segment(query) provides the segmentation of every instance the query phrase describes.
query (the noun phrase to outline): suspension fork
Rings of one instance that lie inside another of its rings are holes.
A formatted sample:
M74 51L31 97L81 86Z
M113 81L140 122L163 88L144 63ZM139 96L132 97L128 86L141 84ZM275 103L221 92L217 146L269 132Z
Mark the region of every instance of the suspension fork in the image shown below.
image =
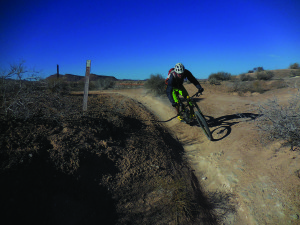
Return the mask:
M191 115L195 114L194 113L194 109L195 105L192 99L188 96L187 96L186 100L187 98L188 107L189 105Z

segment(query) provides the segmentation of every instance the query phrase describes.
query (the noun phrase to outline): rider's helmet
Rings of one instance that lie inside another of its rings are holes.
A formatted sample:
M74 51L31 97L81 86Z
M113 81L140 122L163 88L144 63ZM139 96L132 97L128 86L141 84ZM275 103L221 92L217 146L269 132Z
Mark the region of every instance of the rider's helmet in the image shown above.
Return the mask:
M182 63L177 63L174 68L175 72L178 74L182 74L183 73L185 69Z
M174 68L176 75L175 73L176 78L177 78L181 79L183 75L183 73L185 69L182 63L177 63Z

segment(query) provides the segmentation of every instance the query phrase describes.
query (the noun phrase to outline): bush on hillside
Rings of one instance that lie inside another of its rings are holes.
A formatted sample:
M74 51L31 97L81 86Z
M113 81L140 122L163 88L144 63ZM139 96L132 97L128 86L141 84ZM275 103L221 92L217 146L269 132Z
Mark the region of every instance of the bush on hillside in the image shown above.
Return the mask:
M270 100L265 104L258 106L259 113L263 115L258 119L257 123L257 127L262 131L264 131L267 136L270 140L280 139L285 141L291 145L291 149L293 150L295 146L300 147L300 89L298 89L298 93L290 98L287 106L282 106L276 98Z
M263 81L256 80L250 83L252 84L250 90L248 90L252 93L254 92L263 93L268 90L268 89L265 82Z
M289 69L300 69L300 67L298 63L293 63L295 64L291 64L289 67Z
M257 80L253 81L249 81L245 82L238 80L234 81L227 84L228 90L230 92L236 92L241 96L248 92L253 93L255 92L262 93L268 90L264 81L259 81Z
M256 67L252 69L254 70L252 71L259 72L260 72L264 71L263 67Z
M68 92L68 86L65 81L60 79L58 80L56 79L51 81L39 79L36 75L36 72L27 70L24 64L24 61L19 62L21 63L11 64L9 71L0 70L0 114L5 116L7 118L12 117L18 119L28 119L40 113L41 110L33 109L32 104L36 102L41 102L41 96L46 96L45 99L49 100L53 96L57 94L57 98L59 98L64 94ZM36 80L34 81L29 81L23 78L30 75L30 79Z
M270 80L274 77L274 73L270 71L260 71L262 72L257 72L256 75L257 80Z
M300 68L298 69L294 69L290 71L290 77L293 77L300 76Z
M52 92L50 93L68 94L70 92L71 88L70 82L67 82L66 78L64 77L58 79L55 77L53 77L46 80L44 81L46 82L48 91Z
M226 72L219 72L217 73L213 73L210 75L209 76L208 80L212 85L212 83L216 83L216 81L224 81L231 80L231 74Z
M102 79L101 78L99 79L94 82L95 88L101 90L105 90L111 88L113 88L115 85L115 80L114 80L110 78L106 78ZM91 84L93 83L92 81Z
M251 81L255 80L255 78L247 74L248 75L244 74L241 74L240 76L240 80L243 81Z
M209 79L208 80L211 85L220 85L221 84L219 80L214 77L213 77Z
M268 85L270 90L275 89L285 88L289 87L288 83L283 79L277 79L279 80L275 80L269 83Z
M157 95L160 95L165 94L165 86L166 86L165 82L165 78L163 78L161 74L157 74L155 75L151 74L149 79L146 81L144 85L146 89L150 90L152 92Z
M1 102L0 113L3 119L18 119L26 121L35 118L40 118L42 119L50 117L55 120L56 119L65 116L59 111L65 107L64 106L61 101L63 99L68 99L68 96L63 88L59 86L61 84L57 84L54 86L49 87L47 82L42 80L40 81L28 81L23 83L21 89L14 79L6 82L12 89L6 91L7 97L3 99L3 95L1 96L4 101ZM51 112L51 115L45 113ZM50 107L49 102L52 102Z
M73 91L82 91L84 90L85 82L84 80L79 80L81 81L74 81L69 83L70 87L70 90ZM91 81L89 87L91 91L91 88L93 88L93 81L92 83Z

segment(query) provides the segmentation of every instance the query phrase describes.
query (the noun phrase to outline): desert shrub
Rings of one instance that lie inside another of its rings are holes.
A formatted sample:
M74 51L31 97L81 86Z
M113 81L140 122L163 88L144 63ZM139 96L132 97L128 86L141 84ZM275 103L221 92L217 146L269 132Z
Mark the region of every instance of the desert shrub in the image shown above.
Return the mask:
M11 118L15 119L28 120L33 118L38 117L42 118L46 116L44 112L47 107L45 107L47 101L50 101L54 103L54 105L48 108L55 116L53 117L58 117L62 116L58 110L61 106L60 100L65 93L69 93L69 85L63 78L59 79L55 78L53 79L43 80L37 79L34 81L20 80L22 77L21 73L18 76L19 80L14 79L9 79L16 71L12 69L5 74L2 74L0 84L1 89L0 93L1 97L1 102L0 113L3 119L7 119ZM21 68L22 64L18 67L18 71L25 71Z
M288 84L283 80L285 79L278 79L280 80L275 80L269 84L269 89L277 89L284 88L288 87Z
M252 69L254 70L252 71L259 72L260 72L264 71L263 67L256 67Z
M51 116L54 120L55 117L61 117L62 115L59 110L63 107L61 101L64 98L68 99L68 95L64 97L61 93L57 92L49 92L47 85L44 81L38 81L36 82L30 82L30 84L26 86L22 84L22 88L13 91L9 93L10 95L3 104L1 110L1 114L7 119L11 118L24 120L28 120L34 118L44 118L50 116L45 114L45 112L52 112ZM51 107L47 106L48 101L53 103Z
M244 95L242 94L248 92L255 93L253 92L263 93L266 91L273 89L276 89L288 87L287 83L282 79L283 80L275 80L270 83L263 80L256 80L248 81L236 80L232 82L227 83L226 85L228 89L229 92L238 92L240 96L241 95Z
M257 72L256 75L257 80L270 80L274 77L274 73L270 71L260 71L262 72Z
M187 215L187 217L191 217L192 213L192 197L188 191L188 190L187 186L185 182L182 178L178 180L168 180L160 178L156 178L157 186L154 190L159 193L162 193L162 198L161 200L165 203L163 204L168 205L167 211L170 212L177 217L177 223L180 224L179 221L182 221Z
M298 63L293 63L295 64L291 64L289 67L289 69L300 69L300 67Z
M253 73L254 71L253 70L249 70L248 73Z
M237 92L239 88L238 88L241 83L240 81L236 80L234 81L226 84L226 85L228 92Z
M266 91L267 90L266 86L264 82L259 80L255 80L257 81L252 82L252 86L250 91L249 89L250 92L255 92L262 93Z
M239 80L237 80L233 82L227 84L228 90L230 92L237 92L238 94L238 95L242 96L245 94L243 93L251 92L249 93L257 92L257 91L253 85L253 82L247 81L248 82L243 82Z
M74 81L69 83L70 87L70 90L73 91L82 91L84 90L85 82L84 80L79 80L81 81Z
M290 77L293 77L300 76L300 69L294 69L290 71Z
M262 93L269 89L268 88L264 82L265 81L261 81L255 80L257 81L244 81L236 80L236 81L228 83L227 85L229 93L230 92L236 92L240 95L244 95L242 94L248 92L253 93L255 92Z
M249 75L243 74L240 75L240 80L243 81L251 81L255 80L255 78Z
M94 89L105 90L111 88L113 88L115 85L115 81L112 79L107 78L105 79L99 79L94 82L90 82L90 89Z
M231 80L231 74L226 72L219 72L217 73L213 73L210 75L209 76L208 81L210 82L211 79L215 79L219 81L224 81Z
M269 99L267 103L259 105L258 110L262 116L257 120L257 126L259 130L264 131L267 136L267 138L271 140L280 139L285 141L291 145L291 150L295 146L300 146L300 92L298 88L298 92L289 99L288 105L284 106L280 104L276 98L273 99Z
M211 203L213 208L215 208L216 213L220 219L219 218L218 224L231 224L229 223L224 223L226 220L227 215L234 214L236 213L236 204L234 199L237 197L234 194L230 193L223 192L217 191L208 192L209 200Z
M244 82L239 81L241 80L236 80L233 82L227 83L226 85L228 89L229 92L236 92L240 95L241 95L246 92L247 92L249 84L250 83Z
M58 78L58 79L55 77L51 78L44 81L47 83L47 89L52 93L67 94L69 93L71 89L70 82L67 82L65 77L61 78Z
M10 99L16 94L14 93L18 93L20 89L19 82L18 84L16 80L9 80L2 78L0 84L0 88L1 102L1 106L4 107L4 106L8 100L9 99Z
M257 67L257 72L259 72L264 71L263 67Z
M27 70L24 64L24 60L17 64L11 64L9 71L1 70L0 73L0 104L1 102L0 113L5 116L24 117L28 118L28 115L31 115L31 105L33 101L31 97L35 92L43 91L47 89L47 83L35 76L37 72ZM29 81L23 78L27 76L36 81Z
M151 74L149 79L145 82L144 87L152 92L157 95L161 95L165 93L165 78L163 78L161 74L157 74L155 75Z
M211 85L220 85L221 84L219 80L214 77L213 77L208 80Z

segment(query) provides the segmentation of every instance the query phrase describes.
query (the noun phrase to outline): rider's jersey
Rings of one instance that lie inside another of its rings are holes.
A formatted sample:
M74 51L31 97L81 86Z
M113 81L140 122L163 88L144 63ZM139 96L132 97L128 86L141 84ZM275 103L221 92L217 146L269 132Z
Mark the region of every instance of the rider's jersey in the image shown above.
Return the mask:
M199 83L189 70L185 69L183 74L179 77L177 73L174 71L171 72L169 78L167 86L166 93L169 99L172 104L175 103L172 94L173 88L179 89L183 88L183 83L186 78L192 83L199 89L201 88L201 85Z

